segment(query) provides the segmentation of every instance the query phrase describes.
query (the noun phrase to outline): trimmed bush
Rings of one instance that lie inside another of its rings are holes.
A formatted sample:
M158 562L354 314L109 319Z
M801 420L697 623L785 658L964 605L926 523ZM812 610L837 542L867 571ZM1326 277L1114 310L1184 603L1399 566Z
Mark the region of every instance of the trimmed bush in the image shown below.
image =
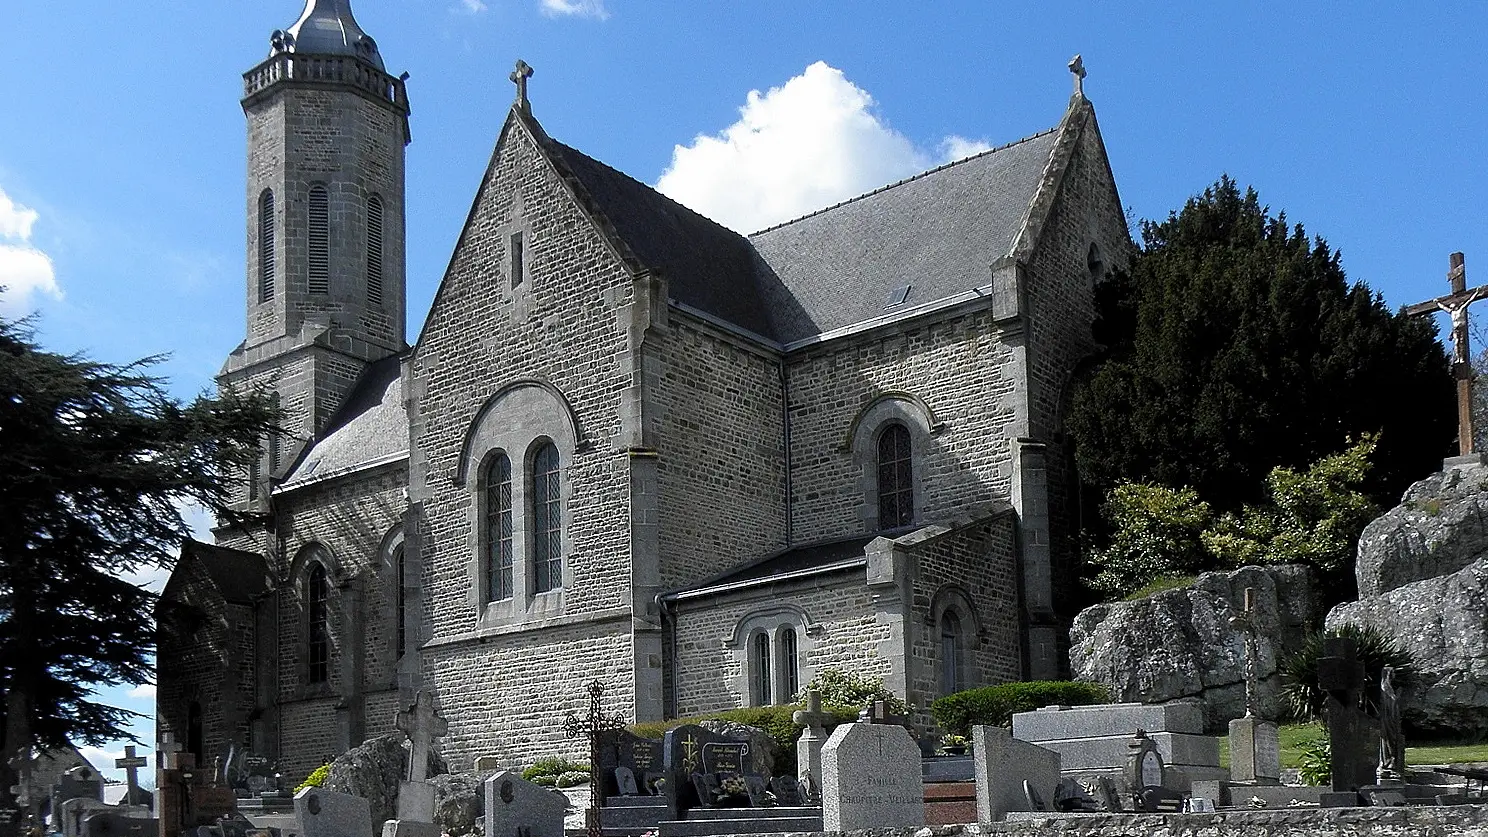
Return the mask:
M297 794L302 790L311 787L321 787L328 777L330 772L331 764L325 764L310 773L305 780L294 789L294 793Z
M550 777L554 779L565 774L577 772L587 775L590 770L590 765L572 762L566 759L553 757L539 760L522 771L521 775L523 779L539 784L552 784L537 781L543 777Z
M686 724L698 724L707 720L721 720L755 727L765 732L774 741L777 753L775 768L777 774L793 774L796 770L796 744L804 727L791 720L792 713L804 708L804 704L779 706L753 707L721 711L701 716L631 725L628 730L639 737L659 739L670 729ZM835 719L827 725L828 732L838 724L856 721L859 709L855 707L823 706L823 710L833 714Z
M935 700L931 706L931 712L943 731L958 735L969 735L973 725L1010 726L1013 713L1035 710L1048 705L1087 705L1109 702L1107 689L1101 684L1076 681L1033 681L1009 683L958 692Z

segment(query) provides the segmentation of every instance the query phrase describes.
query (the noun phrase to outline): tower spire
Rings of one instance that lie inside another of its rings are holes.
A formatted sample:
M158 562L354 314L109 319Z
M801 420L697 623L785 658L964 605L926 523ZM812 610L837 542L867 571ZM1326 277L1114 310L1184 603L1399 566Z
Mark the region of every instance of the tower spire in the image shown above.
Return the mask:
M298 20L287 30L276 30L271 37L271 55L283 52L335 55L356 55L384 71L384 65L374 39L359 26L352 13L350 0L306 0L305 8Z

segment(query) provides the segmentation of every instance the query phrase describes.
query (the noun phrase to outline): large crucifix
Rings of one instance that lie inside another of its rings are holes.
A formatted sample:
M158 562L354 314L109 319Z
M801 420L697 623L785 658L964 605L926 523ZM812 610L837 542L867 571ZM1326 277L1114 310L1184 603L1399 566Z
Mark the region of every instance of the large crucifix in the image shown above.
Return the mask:
M605 738L614 731L625 728L625 719L617 717L604 714L602 698L606 689L600 681L596 680L587 685L589 704L587 716L581 718L569 712L562 725L565 736L571 738L584 737L588 739L590 764L590 803L586 811L586 837L599 837L602 831L599 816L599 807L603 801L601 796L604 786L600 778L601 751Z
M1451 293L1437 298L1405 307L1403 313L1409 316L1445 311L1450 315L1452 323L1453 363L1453 375L1457 382L1459 430L1459 454L1465 456L1474 453L1472 414L1472 370L1469 344L1468 307L1474 302L1488 297L1488 284L1468 290L1466 286L1464 253L1451 253L1448 277Z

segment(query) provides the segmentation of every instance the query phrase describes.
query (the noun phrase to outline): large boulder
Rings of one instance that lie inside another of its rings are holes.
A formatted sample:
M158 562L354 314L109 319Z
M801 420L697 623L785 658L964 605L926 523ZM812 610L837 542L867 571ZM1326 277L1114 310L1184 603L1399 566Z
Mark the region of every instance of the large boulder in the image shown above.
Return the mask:
M1070 664L1077 679L1106 684L1114 702L1162 703L1182 698L1198 698L1204 705L1207 729L1220 732L1229 720L1244 715L1245 675L1244 634L1229 620L1243 610L1244 589L1255 588L1253 619L1257 635L1258 708L1263 717L1279 718L1283 709L1279 694L1278 659L1301 646L1317 619L1310 568L1288 565L1263 567L1247 566L1234 571L1203 573L1191 587L1164 591L1136 601L1100 604L1080 612L1071 628Z
M489 771L479 774L447 774L435 776L426 781L435 787L435 805L434 822L439 825L443 834L449 837L471 837L483 832L478 826L478 819L484 816L484 803L482 783L495 772Z
M403 733L390 733L370 739L339 756L332 762L329 774L322 786L327 790L356 795L369 801L374 825L395 817L399 783L407 775L409 752ZM428 775L433 776L447 772L443 761L432 752L429 757Z
M1403 688L1402 711L1405 719L1415 732L1459 736L1488 733L1488 556L1452 574L1400 585L1383 594L1337 606L1327 616L1327 628L1350 624L1374 628L1392 638L1412 656L1416 674Z
M1401 503L1368 525L1361 534L1356 571L1360 599L1376 596L1410 583L1454 573L1488 555L1488 468L1475 465L1446 469L1414 484L1403 495Z

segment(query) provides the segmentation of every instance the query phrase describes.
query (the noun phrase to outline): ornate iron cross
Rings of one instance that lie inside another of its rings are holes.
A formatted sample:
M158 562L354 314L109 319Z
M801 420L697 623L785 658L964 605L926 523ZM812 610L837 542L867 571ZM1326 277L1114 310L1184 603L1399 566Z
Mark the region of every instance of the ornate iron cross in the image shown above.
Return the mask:
M597 680L588 684L589 705L587 717L579 718L571 712L566 715L562 728L567 738L587 737L589 744L590 770L590 803L586 813L586 825L587 837L600 837L599 805L600 801L600 756L603 740L607 734L624 728L625 720L619 716L610 716L603 713L602 699L605 689L602 683Z

